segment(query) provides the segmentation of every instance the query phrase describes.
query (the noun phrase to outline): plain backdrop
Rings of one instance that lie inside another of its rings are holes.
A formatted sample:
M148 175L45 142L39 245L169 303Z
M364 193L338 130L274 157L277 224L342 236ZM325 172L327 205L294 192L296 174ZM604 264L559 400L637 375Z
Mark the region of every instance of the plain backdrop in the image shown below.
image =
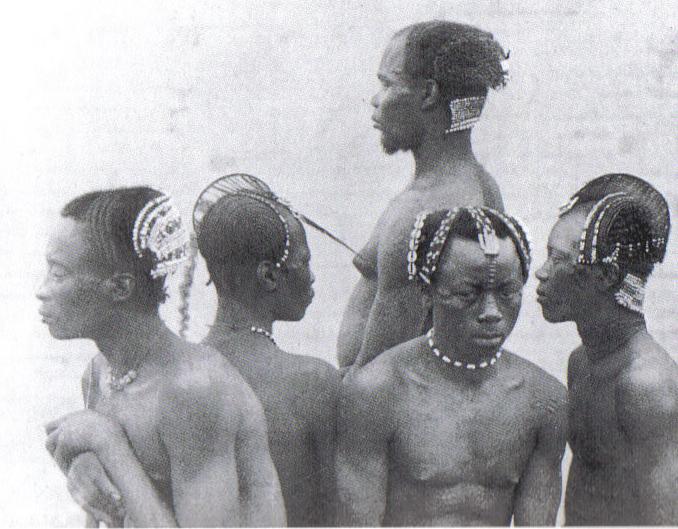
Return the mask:
M391 35L405 24L436 18L467 22L490 30L509 52L510 83L490 97L483 117L472 135L477 156L499 182L507 209L528 223L534 243L534 269L544 260L546 239L558 205L587 180L605 172L622 171L645 177L667 196L674 213L678 210L676 183L677 14L674 3L656 0L539 2L513 0L439 1L185 1L139 2L16 2L4 6L0 25L1 245L2 251L0 403L0 525L70 526L81 524L82 514L68 496L64 480L44 449L42 423L81 406L78 381L94 346L82 341L56 342L40 322L34 292L43 274L46 235L64 202L82 192L112 186L147 184L172 193L187 217L197 193L211 180L230 172L249 172L262 178L306 215L328 227L359 249L389 198L405 185L413 167L409 154L384 155L370 121L370 98L378 87L376 73L380 56ZM341 315L356 276L348 251L309 231L317 296L302 323L275 325L275 337L286 350L335 361L335 343ZM506 345L564 381L567 354L578 342L573 325L547 325L535 301L533 277L526 286L521 319ZM647 310L650 331L675 356L677 327L677 237L673 235L666 260L649 283ZM200 340L214 315L215 301L201 262L192 294L190 339ZM162 309L169 326L177 328L176 295Z

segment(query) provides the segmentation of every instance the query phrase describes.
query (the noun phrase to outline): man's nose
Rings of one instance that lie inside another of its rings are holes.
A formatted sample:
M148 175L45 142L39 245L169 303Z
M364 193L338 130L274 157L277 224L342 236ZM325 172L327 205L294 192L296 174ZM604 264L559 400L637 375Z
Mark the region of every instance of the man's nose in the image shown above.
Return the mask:
M545 263L537 270L536 269L535 276L539 281L544 281L549 278L548 277L547 268L547 262L543 262Z
M311 285L315 283L316 278L313 272L311 270L310 273L310 283Z
M379 105L379 96L380 92L378 92L374 94L370 100L370 104L375 108L377 108Z
M502 315L499 310L494 294L489 294L484 297L484 299L481 312L478 318L480 322L485 323L496 323L502 320Z
M46 280L43 280L41 284L39 286L35 294L38 300L42 301L46 301L48 297L48 289L46 284Z

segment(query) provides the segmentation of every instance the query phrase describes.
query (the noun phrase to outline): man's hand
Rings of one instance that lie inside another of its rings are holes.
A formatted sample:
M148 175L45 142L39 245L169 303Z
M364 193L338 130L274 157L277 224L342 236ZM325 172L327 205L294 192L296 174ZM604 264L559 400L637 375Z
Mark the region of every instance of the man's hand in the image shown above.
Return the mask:
M47 436L45 446L64 473L67 473L73 459L79 454L90 451L96 453L108 442L127 442L126 436L120 425L108 417L91 410L82 410L64 416L45 425Z
M125 514L122 498L118 490L111 482L103 467L93 452L85 452L74 458L67 473L67 483L69 492L79 506L96 520L103 522L109 527L118 527L122 526Z

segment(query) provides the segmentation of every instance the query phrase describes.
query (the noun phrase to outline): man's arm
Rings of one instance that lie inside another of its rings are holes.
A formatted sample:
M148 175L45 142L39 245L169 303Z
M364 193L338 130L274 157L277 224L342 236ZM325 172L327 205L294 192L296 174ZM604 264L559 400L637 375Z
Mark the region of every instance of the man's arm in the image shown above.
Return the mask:
M378 288L366 325L362 347L354 366L362 367L386 350L420 335L425 331L424 327L429 313L429 307L420 285L413 281L408 281L405 275L392 270L380 270ZM386 277L390 274L398 276L403 282L398 282L392 277Z
M66 415L45 425L47 434L46 447L62 470L67 469L72 463L75 456L84 452L94 452L106 470L122 496L126 511L132 522L138 526L175 526L176 523L171 509L163 502L129 444L129 440L121 426L111 418L91 410L83 410Z
M363 342L368 319L377 293L377 280L368 278L361 275L359 281L354 288L343 315L337 343L337 351L338 363L341 368L350 367L357 359Z
M75 457L66 473L68 490L72 497L86 513L85 527L99 527L99 521L103 521L108 527L121 527L124 519L124 509L119 491L115 488L95 454L91 452L86 452ZM98 390L97 379L98 370L95 356L89 363L81 379L81 389L85 408L89 407Z
M337 462L336 467L339 504L338 509L338 525L359 526L380 526L385 512L387 496L388 474L388 447L390 435L390 428L384 401L385 392L381 392L376 386L371 392L365 371L347 377L344 381L339 400Z
M182 376L181 380L167 384L159 399L164 405L160 423L160 435L170 460L173 508L179 526L223 526L263 524L268 525L280 525L280 516L267 515L281 503L277 476L270 460L263 411L251 391L236 373L227 373L224 365L216 365L209 369L197 368Z
M617 390L617 412L618 422L631 446L629 458L639 501L641 520L644 525L678 525L678 432L678 389L675 376L675 365L661 373L656 370L645 370L624 378L619 384Z
M235 447L235 455L240 493L241 525L245 527L286 527L286 513L277 473L269 452L268 436L265 416L261 405L251 389L243 382L243 399L242 422L238 432Z
M514 498L514 526L551 526L555 524L561 497L561 464L566 442L566 429L567 413L565 388L554 381L552 392L548 397L544 406L545 410L544 420L538 432L534 450L522 475L518 484Z
M323 373L316 377L317 381L314 390L316 397L315 412L313 419L312 441L318 460L321 487L318 514L315 518L317 525L332 526L336 525L336 510L337 494L335 465L337 426L337 412L339 388L341 380L338 371L330 366L323 366Z

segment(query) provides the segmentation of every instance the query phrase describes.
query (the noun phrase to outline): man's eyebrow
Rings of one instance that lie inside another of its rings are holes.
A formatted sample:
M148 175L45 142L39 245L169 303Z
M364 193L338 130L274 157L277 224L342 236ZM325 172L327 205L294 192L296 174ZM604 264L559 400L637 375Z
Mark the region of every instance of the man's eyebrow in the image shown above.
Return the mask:
M547 249L549 253L559 257L569 258L570 256L571 255L567 252L557 249L550 245L547 245Z

